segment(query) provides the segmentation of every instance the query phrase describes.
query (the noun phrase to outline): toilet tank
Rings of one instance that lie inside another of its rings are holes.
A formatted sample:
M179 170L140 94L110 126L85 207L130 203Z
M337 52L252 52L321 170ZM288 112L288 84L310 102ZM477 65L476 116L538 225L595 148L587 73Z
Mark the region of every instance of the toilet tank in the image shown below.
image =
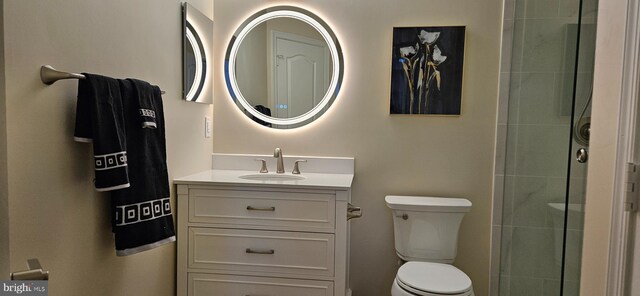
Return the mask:
M386 205L392 210L394 228L395 248L399 257L406 261L424 261L444 263L452 263L456 256L459 227L465 213L470 211L472 205L469 200L460 198L427 197L419 196L401 196L389 195L385 197Z

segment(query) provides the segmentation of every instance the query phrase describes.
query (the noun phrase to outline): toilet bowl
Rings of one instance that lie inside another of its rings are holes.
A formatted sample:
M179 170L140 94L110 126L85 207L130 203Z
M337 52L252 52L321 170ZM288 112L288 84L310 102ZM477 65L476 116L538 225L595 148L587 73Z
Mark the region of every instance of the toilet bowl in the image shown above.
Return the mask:
M408 296L412 295L429 296L443 295L466 296L473 296L472 284L470 278L463 272L451 265L438 263L412 261L406 263L400 267L398 271L392 287L392 296Z
M400 258L407 262L399 268L391 288L391 296L410 296L414 295L427 296L474 296L471 280L465 273L451 264L455 258L456 252L459 226L465 213L471 209L471 202L465 199L409 196L386 196L385 201L388 207L392 209L394 224L394 232L396 252Z

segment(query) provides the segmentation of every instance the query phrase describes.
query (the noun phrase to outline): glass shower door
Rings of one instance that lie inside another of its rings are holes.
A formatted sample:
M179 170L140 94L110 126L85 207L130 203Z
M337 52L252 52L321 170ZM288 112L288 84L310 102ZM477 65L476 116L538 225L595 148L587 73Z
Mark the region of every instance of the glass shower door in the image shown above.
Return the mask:
M571 136L568 160L569 167L565 203L564 226L562 230L563 248L562 295L579 295L579 286L582 251L582 246L588 155L589 144L591 107L593 86L593 74L595 50L596 24L596 14L597 0L581 0L580 5L580 14L579 23L575 28L575 32L576 40L575 55L567 57L574 60L575 68L571 101L572 112L571 119Z
M504 176L499 296L539 295L550 296L563 295L579 295L580 266L587 163L577 161L577 152L583 159L587 156L591 103L597 0L507 0L507 4L513 5L513 41L509 73L509 91L506 150Z

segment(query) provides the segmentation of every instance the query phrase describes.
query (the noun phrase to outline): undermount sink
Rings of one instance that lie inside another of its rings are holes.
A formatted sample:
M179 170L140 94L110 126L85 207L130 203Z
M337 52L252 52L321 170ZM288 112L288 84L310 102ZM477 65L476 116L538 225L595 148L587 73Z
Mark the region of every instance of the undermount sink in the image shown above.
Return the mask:
M239 178L247 180L266 181L290 181L303 180L307 178L301 175L286 174L264 173L259 173L257 174L250 174L239 176Z

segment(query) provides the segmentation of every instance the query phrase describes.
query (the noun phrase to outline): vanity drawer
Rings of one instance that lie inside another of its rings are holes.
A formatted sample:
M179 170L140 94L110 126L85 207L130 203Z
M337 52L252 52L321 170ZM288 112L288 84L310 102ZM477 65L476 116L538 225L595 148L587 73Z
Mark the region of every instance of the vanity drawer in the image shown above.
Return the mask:
M317 229L321 231L332 231L335 226L335 194L327 193L295 192L261 191L208 189L190 189L189 194L189 222L196 223L210 223L247 226L278 226L289 228Z
M188 267L222 271L227 270L261 272L270 272L282 274L297 274L327 276L334 276L334 234L275 231L205 228L190 227L189 234Z
M232 275L209 274L189 273L188 280L188 296L209 296L213 295L236 296L258 295L265 296L300 295L309 296L333 296L333 282L277 278L263 277L236 276Z

